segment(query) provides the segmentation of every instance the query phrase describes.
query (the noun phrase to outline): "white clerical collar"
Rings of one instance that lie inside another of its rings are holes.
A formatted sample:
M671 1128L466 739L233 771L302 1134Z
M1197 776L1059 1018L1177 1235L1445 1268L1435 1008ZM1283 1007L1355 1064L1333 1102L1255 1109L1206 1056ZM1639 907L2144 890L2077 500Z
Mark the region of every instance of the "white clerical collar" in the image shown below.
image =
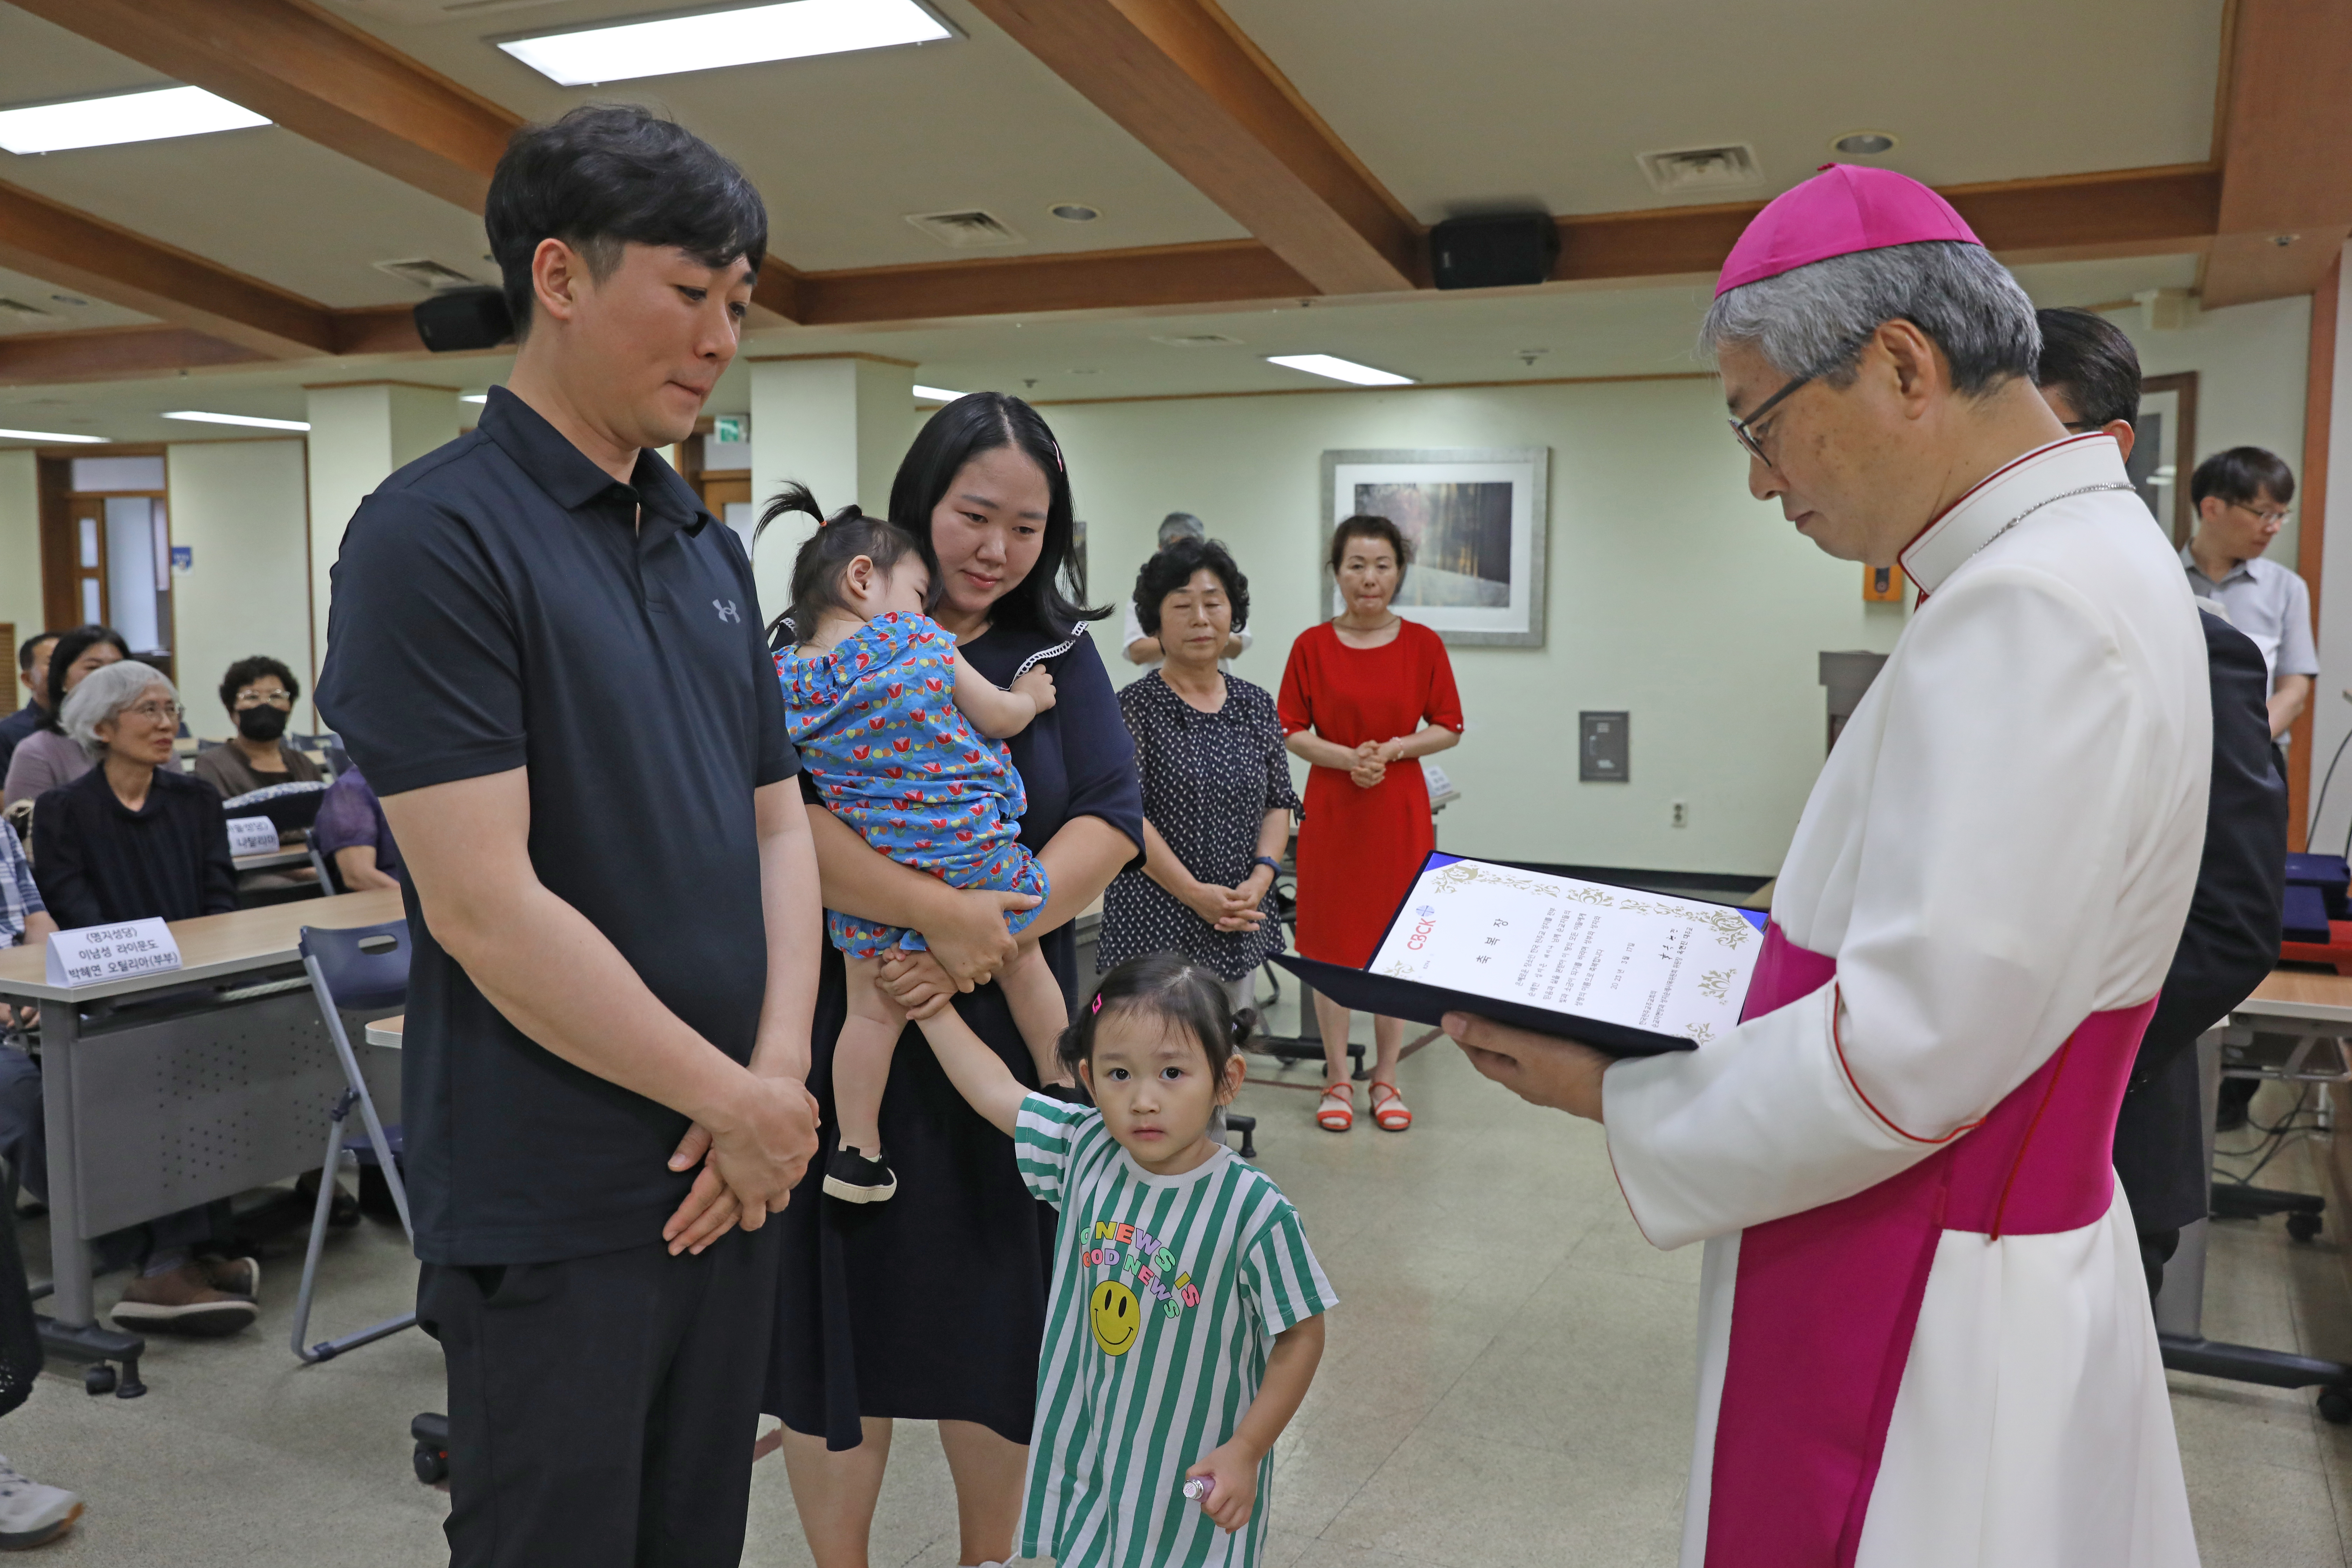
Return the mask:
M2024 454L1981 480L1926 529L1899 556L1901 565L1924 594L1936 592L1962 563L2011 528L2050 502L2085 491L2131 489L2117 444L2102 431L2065 437Z

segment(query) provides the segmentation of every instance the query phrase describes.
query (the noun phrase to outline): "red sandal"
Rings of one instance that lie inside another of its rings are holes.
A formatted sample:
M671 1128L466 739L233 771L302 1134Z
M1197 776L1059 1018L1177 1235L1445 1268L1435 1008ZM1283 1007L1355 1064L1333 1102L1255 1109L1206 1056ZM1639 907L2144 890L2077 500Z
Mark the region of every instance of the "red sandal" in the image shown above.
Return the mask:
M1327 1131L1343 1133L1351 1128L1354 1118L1352 1083L1343 1080L1327 1085L1316 1115L1317 1124Z
M1400 1132L1409 1129L1412 1121L1412 1114L1394 1085L1374 1079L1370 1086L1370 1113L1376 1125L1385 1131ZM1381 1099L1382 1091L1386 1091L1387 1099Z

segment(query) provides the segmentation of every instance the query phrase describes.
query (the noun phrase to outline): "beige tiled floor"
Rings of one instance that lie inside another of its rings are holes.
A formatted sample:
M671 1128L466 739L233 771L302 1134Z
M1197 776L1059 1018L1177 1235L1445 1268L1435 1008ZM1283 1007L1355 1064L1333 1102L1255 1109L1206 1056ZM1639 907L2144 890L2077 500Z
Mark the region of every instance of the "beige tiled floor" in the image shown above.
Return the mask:
M1342 1296L1317 1388L1278 1451L1269 1568L1664 1566L1675 1561L1690 1417L1696 1249L1661 1255L1641 1241L1618 1198L1597 1131L1509 1100L1441 1043L1408 1060L1401 1078L1422 1120L1411 1134L1323 1134L1309 1124L1312 1094L1263 1084L1244 1090L1244 1108L1260 1115L1260 1157L1304 1212L1313 1241ZM51 1560L98 1564L373 1565L439 1562L443 1499L407 1476L407 1417L441 1404L438 1356L413 1332L320 1367L298 1368L283 1341L298 1256L270 1258L263 1329L229 1344L155 1344L143 1400L88 1399L71 1368L43 1378L29 1406L0 1423L0 1449L33 1475L85 1491L90 1513ZM2309 1397L2183 1376L2173 1399L2205 1563L2214 1568L2352 1563L2352 1432L2318 1422ZM2352 1305L2341 1285L2330 1232L2315 1247L2289 1244L2277 1221L2217 1226L2206 1325L2210 1336L2352 1358ZM946 1568L957 1561L953 1500L935 1441L910 1423L897 1447L873 1544L876 1564ZM401 1308L412 1273L394 1234L373 1225L334 1243L317 1331L334 1331ZM749 1563L807 1563L781 1467L771 1461L756 1478ZM36 1225L27 1238L38 1271L45 1244ZM2308 1181L2306 1164L2264 1178Z

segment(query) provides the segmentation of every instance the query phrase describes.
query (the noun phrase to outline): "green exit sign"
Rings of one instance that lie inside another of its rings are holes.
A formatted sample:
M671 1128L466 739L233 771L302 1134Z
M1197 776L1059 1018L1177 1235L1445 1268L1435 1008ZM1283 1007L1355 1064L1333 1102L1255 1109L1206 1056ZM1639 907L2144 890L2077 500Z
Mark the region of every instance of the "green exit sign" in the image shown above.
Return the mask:
M722 444L738 444L749 441L749 416L719 416L714 418L713 438Z

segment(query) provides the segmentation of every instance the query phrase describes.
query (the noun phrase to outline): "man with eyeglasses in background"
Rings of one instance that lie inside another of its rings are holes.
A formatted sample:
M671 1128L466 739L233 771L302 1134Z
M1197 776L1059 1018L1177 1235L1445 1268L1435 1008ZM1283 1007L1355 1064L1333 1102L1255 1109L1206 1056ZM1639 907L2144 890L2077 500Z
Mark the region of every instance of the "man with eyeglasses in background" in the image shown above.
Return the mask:
M2287 463L2268 450L2245 445L2218 453L2199 463L2191 481L2191 500L2198 514L2195 531L2180 554L2193 593L2221 605L2230 621L2254 641L2263 652L2270 679L2270 729L2275 743L2283 739L2309 700L2317 669L2308 586L2295 572L2263 556L2288 518L2296 483Z

